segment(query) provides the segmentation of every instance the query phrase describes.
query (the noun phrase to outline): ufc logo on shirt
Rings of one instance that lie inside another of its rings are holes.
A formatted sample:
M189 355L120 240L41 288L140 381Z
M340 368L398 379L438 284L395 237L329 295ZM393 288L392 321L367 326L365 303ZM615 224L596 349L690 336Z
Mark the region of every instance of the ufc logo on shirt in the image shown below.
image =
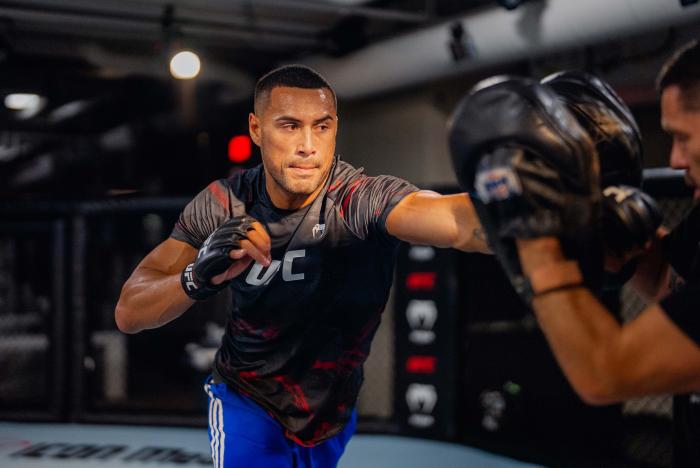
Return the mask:
M256 262L250 270L245 280L247 284L254 286L267 285L274 277L282 265L282 279L287 282L304 280L304 273L293 273L293 263L295 259L305 257L305 249L300 250L294 250L286 252L283 261L273 260L267 270L263 273L263 267L260 263Z

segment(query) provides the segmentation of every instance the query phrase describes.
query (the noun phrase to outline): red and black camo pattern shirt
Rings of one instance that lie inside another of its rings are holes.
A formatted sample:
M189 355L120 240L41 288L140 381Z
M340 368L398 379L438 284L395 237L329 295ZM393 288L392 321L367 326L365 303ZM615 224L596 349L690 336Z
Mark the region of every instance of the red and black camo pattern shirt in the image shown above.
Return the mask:
M398 241L385 230L387 215L402 198L418 189L405 181L391 176L371 177L338 159L323 192L309 206L295 211L280 210L272 204L265 190L264 172L261 166L215 181L193 199L182 212L171 236L198 248L210 233L226 220L244 210L264 225L272 240L272 263L267 269L255 263L232 282L233 307L215 363L214 375L248 396L270 412L285 427L288 437L303 445L314 445L339 433L351 416L363 378L362 365L366 359L391 286Z

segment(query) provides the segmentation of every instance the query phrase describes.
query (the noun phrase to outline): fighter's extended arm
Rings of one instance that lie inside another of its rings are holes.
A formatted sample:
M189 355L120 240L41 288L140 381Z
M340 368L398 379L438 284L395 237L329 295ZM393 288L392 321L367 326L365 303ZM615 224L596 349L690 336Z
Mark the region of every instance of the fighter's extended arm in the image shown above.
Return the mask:
M394 236L402 240L415 244L432 245L438 247L451 247L464 251L490 253L490 249L487 243L485 235L468 194L442 195L431 191L421 190L407 196L393 208L387 219L387 231Z

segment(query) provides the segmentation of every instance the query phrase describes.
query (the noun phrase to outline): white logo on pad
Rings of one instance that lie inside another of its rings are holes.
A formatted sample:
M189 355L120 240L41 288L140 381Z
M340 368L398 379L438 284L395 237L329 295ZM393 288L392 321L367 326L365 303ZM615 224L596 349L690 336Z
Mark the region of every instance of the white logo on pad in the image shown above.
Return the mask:
M496 201L505 200L515 195L519 195L523 192L518 179L512 168L504 166L479 171L476 176L475 187L478 195L485 204L495 200Z

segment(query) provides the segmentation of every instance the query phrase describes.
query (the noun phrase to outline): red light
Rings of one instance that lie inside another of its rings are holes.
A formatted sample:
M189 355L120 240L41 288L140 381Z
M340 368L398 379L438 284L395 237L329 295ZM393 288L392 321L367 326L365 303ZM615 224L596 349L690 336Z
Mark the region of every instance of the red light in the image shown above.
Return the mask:
M412 272L407 275L406 281L406 285L407 289L412 290L433 290L435 286L436 280L436 272Z
M235 163L243 163L250 159L252 150L251 149L251 140L249 136L245 135L237 135L230 139L228 146L228 154L229 160Z
M433 356L425 356L415 355L408 358L406 362L406 368L407 372L415 374L435 374L436 368L437 358Z

